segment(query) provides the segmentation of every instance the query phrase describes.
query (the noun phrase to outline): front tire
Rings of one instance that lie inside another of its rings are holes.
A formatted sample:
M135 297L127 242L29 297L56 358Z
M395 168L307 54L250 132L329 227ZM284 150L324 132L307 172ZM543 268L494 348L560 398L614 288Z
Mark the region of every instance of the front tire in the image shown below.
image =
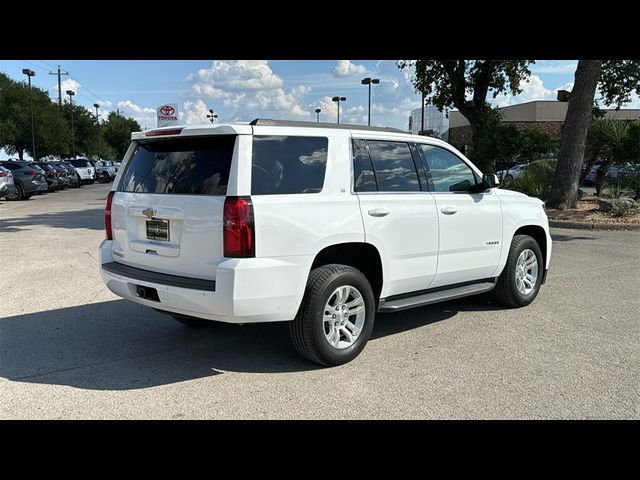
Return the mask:
M365 347L371 334L375 318L375 298L370 284L362 272L352 267L338 264L330 264L314 269L310 274L301 306L296 317L289 325L290 335L295 348L300 355L313 362L326 366L334 366L346 363L357 357Z
M539 291L544 272L544 261L539 245L533 238L527 235L515 235L512 241L506 265L498 280L495 291L498 301L507 306L514 307L522 307L530 304L536 297Z

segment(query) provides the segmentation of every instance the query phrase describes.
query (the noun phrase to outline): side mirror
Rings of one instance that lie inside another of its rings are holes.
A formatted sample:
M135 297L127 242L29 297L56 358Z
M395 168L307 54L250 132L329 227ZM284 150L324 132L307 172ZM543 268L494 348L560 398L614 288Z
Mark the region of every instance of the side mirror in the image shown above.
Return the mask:
M484 174L482 179L482 183L485 187L486 189L497 188L498 188L500 184L500 180L496 174Z
M500 183L498 176L494 174L484 174L480 183L476 185L469 189L469 193L480 193L498 187Z

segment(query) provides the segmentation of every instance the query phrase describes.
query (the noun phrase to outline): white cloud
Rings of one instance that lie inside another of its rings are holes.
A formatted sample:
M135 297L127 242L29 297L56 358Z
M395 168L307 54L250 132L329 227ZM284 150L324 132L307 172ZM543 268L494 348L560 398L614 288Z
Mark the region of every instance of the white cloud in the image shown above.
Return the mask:
M133 118L138 122L143 129L155 128L157 124L156 115L156 111L154 108L139 106L141 105L136 104L130 100L125 100L117 102L117 107L123 115Z
M81 87L80 83L73 79L66 79L61 82L61 89L62 97L63 101L70 99L66 93L67 90L71 90L77 94ZM52 100L53 101L57 102L58 98L58 87L56 82L49 90L49 94ZM74 104L78 101L77 97L74 97Z
M287 90L281 77L273 72L267 61L213 61L211 68L201 69L196 73L188 76L187 79L193 81L192 90L193 96L212 100L210 108L216 109L216 103L225 106L225 121L248 120L260 116L265 116L277 118L306 118L310 116L310 112L303 107L302 98L310 92L311 88L303 85L299 85ZM189 100L189 111L198 116L198 109L203 107L195 101Z
M496 98L488 100L495 104L500 107L516 104L528 102L536 100L551 100L555 99L555 91L550 90L545 87L540 77L532 74L527 81L521 82L520 87L522 89L521 93L515 96L507 93L499 94Z
M338 60L336 64L333 68L331 72L335 77L344 77L353 75L362 74L366 73L367 69L364 65L351 63L351 60Z
M183 104L183 110L180 123L193 124L203 124L209 122L207 116L209 113L209 108L202 99L198 99L194 101L186 100Z

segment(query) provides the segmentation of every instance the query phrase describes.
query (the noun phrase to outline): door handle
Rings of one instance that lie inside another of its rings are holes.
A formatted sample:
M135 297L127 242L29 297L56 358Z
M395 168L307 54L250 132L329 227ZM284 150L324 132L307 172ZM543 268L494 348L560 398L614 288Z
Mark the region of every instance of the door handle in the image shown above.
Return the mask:
M378 208L374 209L368 210L368 214L371 216L376 217L382 217L386 216L390 214L389 210L385 208Z
M452 215L456 213L457 213L458 210L455 207L451 206L445 206L440 209L441 212L446 215Z

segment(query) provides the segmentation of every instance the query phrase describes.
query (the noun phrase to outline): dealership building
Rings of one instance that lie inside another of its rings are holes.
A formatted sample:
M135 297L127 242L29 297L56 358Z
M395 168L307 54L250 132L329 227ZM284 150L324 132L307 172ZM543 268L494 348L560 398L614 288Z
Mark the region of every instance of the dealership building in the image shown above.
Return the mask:
M424 109L424 129L423 131L422 115L423 109L419 108L412 111L409 118L409 126L408 130L413 134L420 134L432 136L436 136L444 140L448 140L448 133L450 121L446 114L446 111L440 112L434 105L426 105Z
M501 115L501 122L513 125L519 128L534 128L546 132L554 138L560 139L561 129L566 116L568 103L559 101L532 101L499 108ZM466 151L472 143L471 139L472 135L470 124L458 110L449 112L447 141L462 151ZM604 109L605 117L620 120L633 120L640 119L640 109Z

